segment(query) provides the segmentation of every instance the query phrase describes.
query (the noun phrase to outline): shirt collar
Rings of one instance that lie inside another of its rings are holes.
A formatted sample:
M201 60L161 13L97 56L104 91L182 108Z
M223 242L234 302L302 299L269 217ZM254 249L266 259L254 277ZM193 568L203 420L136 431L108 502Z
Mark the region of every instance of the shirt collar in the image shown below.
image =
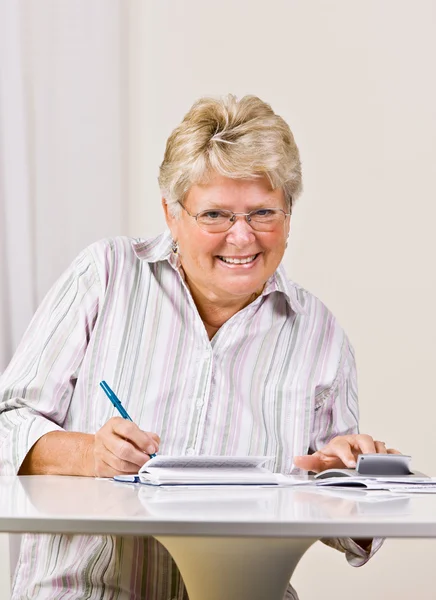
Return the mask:
M172 239L170 231L166 230L165 232L153 238L145 239L138 239L132 242L132 246L135 253L138 258L147 262L152 263L158 262L169 258L172 252Z
M180 266L180 260L178 256L172 253L172 237L168 230L156 237L144 240L136 240L131 244L136 255L139 259L151 263L168 260L172 267L177 270ZM261 296L266 296L274 292L283 293L290 307L295 313L303 315L308 314L302 303L301 288L287 278L283 265L280 265L275 272L266 283Z
M265 296L271 293L276 292L283 293L290 307L296 314L307 315L307 311L304 307L302 302L303 300L303 296L301 288L296 284L288 279L284 268L281 263L275 272L266 283L261 296Z

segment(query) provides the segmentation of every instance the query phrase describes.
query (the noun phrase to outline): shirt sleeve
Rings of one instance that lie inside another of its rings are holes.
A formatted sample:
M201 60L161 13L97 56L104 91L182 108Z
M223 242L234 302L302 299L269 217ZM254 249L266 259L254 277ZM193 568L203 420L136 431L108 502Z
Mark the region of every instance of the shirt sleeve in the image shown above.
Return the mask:
M359 417L357 384L356 363L353 349L347 337L344 337L339 364L336 376L331 388L315 399L315 413L312 439L310 448L312 453L325 446L335 436L359 433L358 422ZM362 566L377 552L384 542L384 538L374 538L369 550L362 549L352 538L343 538L339 539L322 539L323 543L344 553L348 562L353 566Z
M344 335L337 371L333 382L329 389L323 391L315 397L314 415L310 447L310 452L315 452L328 444L330 440L337 436L359 433L358 422L359 416L356 366L353 348L350 344L348 338Z
M384 538L376 538L372 539L371 545L368 550L361 548L355 541L350 538L341 538L337 539L322 539L321 541L328 546L338 550L344 553L349 564L355 567L359 567L364 565L380 548L384 542Z
M38 309L22 339L16 352L9 365L0 378L0 475L16 474L27 453L40 437L49 432L62 429L74 390L77 377L97 315L101 294L101 286L95 264L89 252L84 250L61 277L49 292Z

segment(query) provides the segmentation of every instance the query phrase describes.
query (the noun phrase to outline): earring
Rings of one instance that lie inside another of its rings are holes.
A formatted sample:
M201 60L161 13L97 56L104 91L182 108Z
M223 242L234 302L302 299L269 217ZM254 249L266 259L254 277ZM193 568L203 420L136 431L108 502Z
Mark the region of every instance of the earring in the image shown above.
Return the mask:
M171 249L174 254L178 254L179 248L178 242L174 240L172 240Z

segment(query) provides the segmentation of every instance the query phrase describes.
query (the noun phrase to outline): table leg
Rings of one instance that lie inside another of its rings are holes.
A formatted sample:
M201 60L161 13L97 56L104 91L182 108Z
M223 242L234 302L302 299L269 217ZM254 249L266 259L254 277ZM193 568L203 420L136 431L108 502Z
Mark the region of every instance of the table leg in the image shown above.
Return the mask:
M282 600L288 583L297 564L305 552L316 540L312 538L218 537L180 537L156 536L157 540L169 551L179 568L185 583L190 600Z

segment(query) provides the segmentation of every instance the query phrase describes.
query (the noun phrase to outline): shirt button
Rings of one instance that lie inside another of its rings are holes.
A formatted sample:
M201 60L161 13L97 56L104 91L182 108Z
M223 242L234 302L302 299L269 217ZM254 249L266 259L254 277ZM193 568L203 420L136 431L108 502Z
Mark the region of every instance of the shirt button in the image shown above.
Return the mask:
M193 447L186 449L186 455L195 455L196 453L196 452L195 448L191 448Z

